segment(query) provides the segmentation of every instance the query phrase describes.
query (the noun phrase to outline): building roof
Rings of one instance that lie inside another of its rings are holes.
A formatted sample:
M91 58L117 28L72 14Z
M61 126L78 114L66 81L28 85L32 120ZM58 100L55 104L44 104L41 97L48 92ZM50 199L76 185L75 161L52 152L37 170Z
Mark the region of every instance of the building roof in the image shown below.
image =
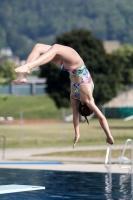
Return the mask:
M109 107L107 108L116 107L133 107L133 87L132 85L129 89L125 89L125 91L120 92L118 95L108 102L103 105L103 107Z
M111 53L115 50L116 50L121 46L120 42L116 40L111 40L113 41L105 41L103 42L104 48L106 52L107 53Z
M39 78L36 76L27 76L27 83L46 83L46 78Z

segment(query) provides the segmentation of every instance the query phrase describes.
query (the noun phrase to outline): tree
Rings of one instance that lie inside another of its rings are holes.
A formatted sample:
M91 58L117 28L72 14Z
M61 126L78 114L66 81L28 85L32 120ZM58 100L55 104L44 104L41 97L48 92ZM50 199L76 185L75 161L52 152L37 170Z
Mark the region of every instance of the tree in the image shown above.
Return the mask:
M119 64L119 68L121 72L122 77L121 80L121 87L125 87L123 86L131 84L133 83L133 72L132 61L133 51L133 47L129 45L124 45L122 46L117 50L112 53L112 55L113 59L117 60Z
M68 1L54 0L27 0L23 1L13 0L0 0L0 49L6 46L10 46L14 53L22 59L25 59L26 55L28 54L32 47L32 43L40 42L44 43L47 42L51 44L55 41L56 36L69 31L73 29L73 28L78 29L83 28L87 29L92 30L95 36L103 41L108 40L119 40L122 44L127 43L133 44L133 0L114 0L110 1L104 0L90 0L86 1L80 0L66 0Z
M50 97L54 100L56 105L58 108L65 107L69 107L70 105L69 97L70 91L70 84L69 75L64 72L60 71L54 65L50 63L49 63L45 66L41 66L41 70L40 77L46 77L47 79L47 83L46 81L47 86L46 90Z
M15 77L14 68L16 67L14 63L13 62L9 62L9 61L4 60L0 62L0 85L5 86L12 81ZM0 99L5 100L7 99L7 96L0 95Z
M11 82L15 77L14 68L16 67L14 63L12 62L6 61L2 61L0 64L0 85L3 85L4 86Z
M121 77L119 74L119 66L116 60L113 60L111 56L106 54L101 41L93 36L91 32L86 30L74 30L72 31L67 33L60 36L56 38L56 43L72 47L73 48L80 54L84 61L91 74L95 84L94 97L97 104L102 104L106 102L116 95L119 83ZM69 95L70 93L70 84L69 75L66 74L66 72L62 72L57 69L53 64L49 63L45 66L41 66L41 70L40 77L46 77L47 79L47 87L46 91L55 102L58 108L65 107L69 107L70 105Z
M90 31L82 30L75 30L71 32L66 34L65 34L61 37L57 37L57 42L61 43L62 44L70 46L77 50L78 53L80 54L84 61L87 67L91 74L95 84L94 96L96 103L100 105L106 102L116 95L118 87L118 83L121 78L119 74L119 69L117 61L116 61L109 55L107 55L104 49L103 45L101 41L95 37L94 37ZM115 70L115 75L114 73ZM115 81L113 80L116 79Z

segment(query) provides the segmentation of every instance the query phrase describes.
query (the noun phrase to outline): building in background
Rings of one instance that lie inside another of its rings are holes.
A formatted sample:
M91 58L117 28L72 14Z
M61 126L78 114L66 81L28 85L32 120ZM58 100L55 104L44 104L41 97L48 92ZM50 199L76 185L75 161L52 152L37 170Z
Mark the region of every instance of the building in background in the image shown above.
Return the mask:
M133 85L127 88L128 89L123 89L118 95L108 102L103 105L101 109L101 110L106 117L109 118L125 118L133 115Z
M1 86L0 84L0 93L3 94L20 95L42 95L46 94L45 87L46 89L46 79L44 78L39 78L35 76L28 76L27 78L27 82L24 84L13 84L11 83L6 86Z
M5 47L0 50L0 54L3 56L7 56L8 57L13 56L13 53L10 47Z
M110 54L114 51L120 48L121 44L118 40L114 40L114 42L112 39L111 41L107 41L103 42L104 50L105 48L106 53Z
M46 94L45 87L46 89L46 79L44 78L38 78L38 76L27 76L27 82L24 84L16 84L16 85L11 83L5 86L0 85L0 94L5 94L5 95L9 94L14 95L41 95ZM14 55L10 47L5 47L0 50L1 63L3 60L10 61L8 62L12 62L17 66L19 66L25 64L25 60L20 60L20 58ZM39 73L39 67L35 68L30 72L35 72Z
M10 47L5 47L1 49L0 52L0 56L2 61L6 60L7 61L12 62L17 66L19 66L21 62L19 57L15 55L13 55L13 53Z

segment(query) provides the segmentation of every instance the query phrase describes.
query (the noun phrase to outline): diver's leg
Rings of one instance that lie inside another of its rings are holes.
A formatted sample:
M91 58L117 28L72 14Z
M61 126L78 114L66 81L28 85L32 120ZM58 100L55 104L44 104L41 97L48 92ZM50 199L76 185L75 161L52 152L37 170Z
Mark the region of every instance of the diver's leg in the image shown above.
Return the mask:
M34 61L39 58L42 54L46 53L51 47L50 45L38 44L37 43L29 55L26 61L25 65L22 66L24 66L29 63ZM24 83L26 82L26 80L27 73L30 73L30 70L25 71L27 72L19 72L19 73L16 79L12 81L14 82L12 83L21 83L19 82Z
M15 72L20 73L29 73L30 70L36 67L47 63L51 61L55 56L58 50L58 45L53 45L47 52L41 55L35 60L29 62L22 66L16 68L15 71Z
M35 60L41 55L47 52L51 47L52 46L48 45L37 43L39 44L36 44L31 52L28 57L26 61L26 63L27 63L31 62Z

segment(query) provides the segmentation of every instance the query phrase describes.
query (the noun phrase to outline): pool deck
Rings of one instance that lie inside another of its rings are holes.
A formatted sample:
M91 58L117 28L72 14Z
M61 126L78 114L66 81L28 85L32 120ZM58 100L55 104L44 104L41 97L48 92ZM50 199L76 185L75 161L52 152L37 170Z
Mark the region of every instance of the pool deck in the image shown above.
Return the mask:
M1 163L0 168L13 169L23 169L38 170L42 170L59 171L67 171L84 172L93 172L104 173L108 172L115 173L128 173L128 170L126 169L122 169L116 164L112 164L109 172L105 167L104 164L2 164Z
M11 149L6 149L5 156L5 161L1 160L0 163L0 168L26 169L39 170L50 170L55 171L53 170L64 171L69 171L88 172L105 172L105 174L108 170L105 166L104 161L105 163L105 159L101 158L82 158L76 157L46 156L38 156L36 155L55 152L71 151L100 150L105 150L105 154L106 154L106 150L108 146L106 145L107 146L102 146L82 147L77 147L74 149L70 148L72 147L52 148L31 148ZM110 171L113 173L128 173L128 169L123 169L119 167L119 164L111 164ZM115 145L111 147L112 151L114 149L123 149L123 145ZM111 159L112 163L117 163L117 159Z

